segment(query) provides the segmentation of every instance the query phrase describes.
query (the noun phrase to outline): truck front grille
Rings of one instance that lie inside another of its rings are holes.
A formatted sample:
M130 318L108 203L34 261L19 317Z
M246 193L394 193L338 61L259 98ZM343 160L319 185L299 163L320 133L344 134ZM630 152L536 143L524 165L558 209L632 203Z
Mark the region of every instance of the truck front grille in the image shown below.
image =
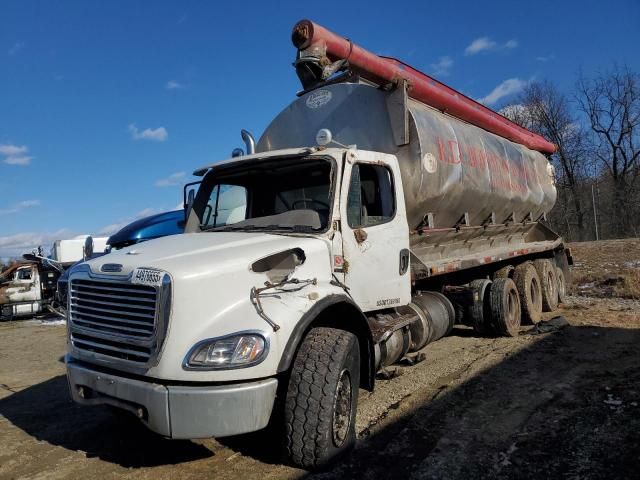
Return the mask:
M154 287L121 282L103 281L88 279L73 279L70 284L69 311L71 342L76 349L139 363L147 363L153 354L157 331L158 290Z

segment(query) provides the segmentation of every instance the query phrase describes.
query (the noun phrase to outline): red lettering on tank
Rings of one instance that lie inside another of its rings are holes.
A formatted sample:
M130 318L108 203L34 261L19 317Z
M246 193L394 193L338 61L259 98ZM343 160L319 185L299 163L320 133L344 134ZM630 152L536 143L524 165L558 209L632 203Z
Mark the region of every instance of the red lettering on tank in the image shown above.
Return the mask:
M436 138L440 161L446 162L445 148L443 140L439 137Z
M493 189L497 189L525 194L529 191L528 185L537 180L536 172L524 163L511 163L508 158L499 153L490 150L486 151L483 145L470 145L461 143L456 140L435 137L440 161L449 164L458 164L463 163L472 168L488 169L490 173L490 184Z
M457 141L451 140L448 141L449 149L449 157L448 159L449 163L453 164L457 164L461 162L459 150L457 156L454 151L458 150L458 145Z

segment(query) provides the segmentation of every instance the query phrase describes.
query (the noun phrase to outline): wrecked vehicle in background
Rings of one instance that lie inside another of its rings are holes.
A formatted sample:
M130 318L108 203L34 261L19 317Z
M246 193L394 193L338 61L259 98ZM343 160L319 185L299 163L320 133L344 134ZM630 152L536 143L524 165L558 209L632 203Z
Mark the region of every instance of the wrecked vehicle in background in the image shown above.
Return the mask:
M61 315L59 297L57 290L57 283L59 279L74 264L93 255L94 244L104 250L107 241L106 237L94 238L85 234L71 239L57 240L53 243L50 255L45 258L42 247L38 247L30 254L23 255L23 259L0 274L0 320L10 320L49 313Z
M169 438L199 438L235 435L265 428L272 417L284 422L282 443L291 462L306 469L325 464L355 443L355 419L359 387L373 391L376 372L448 334L457 321L474 327L479 334L515 336L522 321L539 322L543 310L554 310L562 297L570 259L561 238L542 222L557 200L554 173L547 156L556 146L448 87L398 61L377 56L307 20L294 27L293 41L298 50L295 66L305 91L273 120L257 143L244 131L247 153L194 171L203 179L197 190L188 190L184 233L126 247L73 268L70 272L67 373L72 399L84 405L108 404L132 412L154 432Z
M31 261L27 260L17 262L0 274L0 320L10 320L20 317L37 315L47 311L46 306L55 293L56 282L61 272L52 266L43 264L40 260L35 259Z

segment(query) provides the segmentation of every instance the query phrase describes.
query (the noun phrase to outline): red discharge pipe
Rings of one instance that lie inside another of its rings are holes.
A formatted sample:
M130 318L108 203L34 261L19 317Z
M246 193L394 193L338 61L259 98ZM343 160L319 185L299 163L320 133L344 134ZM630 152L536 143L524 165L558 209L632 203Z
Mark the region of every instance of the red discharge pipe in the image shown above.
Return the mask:
M543 137L520 126L501 115L429 76L394 58L382 57L368 51L346 39L309 20L302 20L293 27L292 42L300 51L311 47L325 47L327 57L332 61L346 59L352 68L364 78L380 83L396 82L404 78L408 83L408 96L446 113L500 136L534 150L549 154L554 153L558 147Z

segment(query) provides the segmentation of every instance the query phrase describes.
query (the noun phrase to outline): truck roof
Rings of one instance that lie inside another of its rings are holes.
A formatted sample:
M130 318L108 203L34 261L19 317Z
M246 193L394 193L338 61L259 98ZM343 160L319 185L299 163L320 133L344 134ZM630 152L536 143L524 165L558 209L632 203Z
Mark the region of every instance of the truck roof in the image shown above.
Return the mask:
M210 169L230 166L234 164L238 164L255 160L265 159L271 157L296 157L315 153L319 151L312 147L307 147L303 148L292 148L270 151L258 152L254 154L235 157L230 158L203 166L193 171L193 176L202 176ZM326 149L322 151L332 150L330 149Z

